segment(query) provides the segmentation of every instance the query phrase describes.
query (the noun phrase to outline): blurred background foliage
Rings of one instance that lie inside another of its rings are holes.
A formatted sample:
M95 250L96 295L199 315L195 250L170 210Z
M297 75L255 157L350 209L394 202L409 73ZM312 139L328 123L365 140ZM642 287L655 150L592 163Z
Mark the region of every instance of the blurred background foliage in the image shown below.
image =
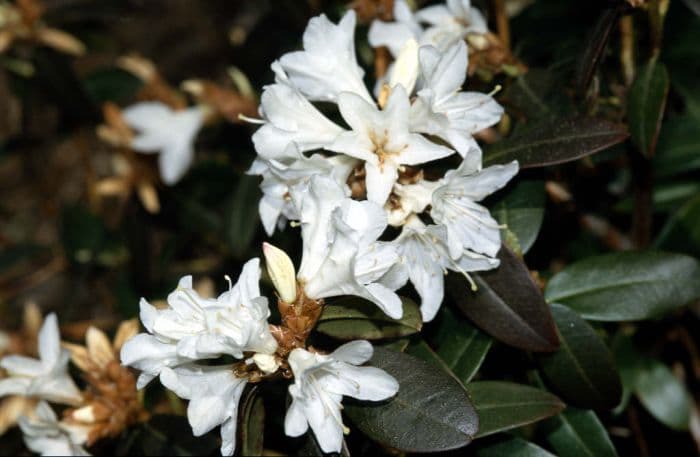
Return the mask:
M196 139L197 163L176 186L157 186L161 208L157 215L147 211L133 193L124 198L103 198L94 190L99 179L110 175L113 149L96 137L103 102L113 102L123 107L134 102L142 82L114 64L117 57L135 52L153 61L165 80L176 87L184 79L203 78L226 85L232 65L248 77L257 93L274 79L269 64L283 53L298 48L307 19L322 12L337 20L347 4L340 0L258 0L45 0L44 22L78 37L88 50L76 59L44 46L21 42L0 55L0 326L5 330L19 327L24 304L33 300L44 312L57 311L68 339L77 338L90 322L111 329L122 319L137 315L139 297L164 298L182 275L193 274L203 288L222 292L224 273L235 277L246 259L259 256L265 236L257 215L258 179L244 175L255 155L250 138L254 126L222 123L207 127ZM649 246L700 257L700 19L696 0L671 0L661 40L647 10L616 1L535 0L509 21L513 55L528 68L524 75L478 74L468 79L467 88L487 92L500 83L504 89L497 97L509 113L494 135L543 134L555 123L581 113L628 125L632 139L569 164L523 170L515 182L487 202L497 219L510 225L503 238L519 253L542 285L569 264L594 255ZM562 455L612 455L604 437L596 442L595 433L607 431L619 455L659 455L673 448L674 455L695 455L700 445L700 418L696 407L700 392L699 305L695 304L642 324L598 322L583 325L611 347L625 388L621 408L597 413L570 408L536 428L527 426L514 435L489 437L466 449L479 455L545 455L526 438ZM497 343L448 309L440 319L424 327L425 338L406 341L410 353L427 358L435 351L466 384L479 371L476 379L502 379L540 386L548 361ZM301 248L298 229L287 227L271 239L298 261ZM264 446L279 450L290 449L280 436L281 415L269 412ZM188 453L187 442L174 451L165 443L143 433L135 438L145 449ZM371 70L374 56L366 41L366 24L356 33L361 64ZM474 332L467 345L443 341L454 326ZM356 431L347 438L358 454L377 450ZM3 437L0 452L21 450L17 434ZM477 362L458 361L448 345L476 355ZM640 123L655 122L659 115L659 132L635 131ZM421 326L409 318L407 330L393 330L392 336L406 336ZM314 445L299 438L291 446L309 453ZM493 30L493 2L473 2L489 14ZM578 319L555 307L555 320ZM175 425L153 423L172 437ZM583 434L582 449L571 447L577 434ZM665 105L653 112L655 92ZM327 317L326 328L333 337L333 316ZM143 163L154 170L151 156L142 156ZM215 446L193 452L216 452ZM488 397L488 385L479 394Z

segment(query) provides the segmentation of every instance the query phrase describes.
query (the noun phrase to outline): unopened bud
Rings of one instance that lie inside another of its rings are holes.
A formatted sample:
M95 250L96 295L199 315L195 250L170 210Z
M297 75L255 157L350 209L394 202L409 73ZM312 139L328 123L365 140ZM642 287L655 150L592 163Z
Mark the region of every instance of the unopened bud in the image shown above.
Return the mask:
M266 261L266 265L268 273L281 300L288 303L293 303L296 298L296 273L291 260L285 252L268 243L263 243L263 251Z
M391 77L390 84L392 88L398 84L401 84L409 95L412 91L415 85L418 75L419 60L418 59L418 44L416 40L412 38L405 42L395 62Z
M277 371L280 365L274 355L265 354L261 353L256 353L252 358L255 363L260 370L267 374L271 374Z

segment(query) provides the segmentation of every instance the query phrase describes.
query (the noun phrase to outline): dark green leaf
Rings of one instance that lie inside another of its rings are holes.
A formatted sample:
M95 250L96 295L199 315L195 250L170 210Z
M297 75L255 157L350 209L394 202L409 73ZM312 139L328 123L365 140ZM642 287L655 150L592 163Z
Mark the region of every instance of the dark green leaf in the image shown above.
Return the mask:
M564 84L564 78L548 69L540 68L529 68L528 72L516 78L514 82L507 87L503 95L504 102L515 112L529 119L540 119L548 115L557 114L561 115L572 111L573 105L570 98L566 94Z
M496 269L473 276L478 288L476 292L471 291L461 276L453 275L447 276L447 289L462 312L480 328L495 338L505 343L522 349L534 351L553 351L558 347L558 340L556 331L549 307L545 302L539 289L534 283L526 266L521 259L506 247L502 247L498 255L501 265Z
M466 386L479 417L479 430L476 437L481 437L526 425L557 414L565 408L564 403L553 394L530 386L498 381L476 381Z
M484 165L499 164L507 163L513 160L518 160L521 168L540 167L573 161L602 150L621 142L627 138L628 134L623 127L606 120L585 117L575 118L558 118L541 122L489 147L485 152Z
M611 354L607 347L589 324L564 305L552 304L552 312L559 331L560 349L555 353L538 355L538 360L548 385L568 403L580 407L598 409L611 409L619 403L622 393L621 381Z
M459 448L469 443L478 429L478 418L466 392L458 381L438 370L428 363L409 355L391 351L377 347L370 364L386 371L398 380L400 387L398 394L390 400L380 403L364 402L345 402L345 411L356 426L371 438L387 446L408 452L435 452Z
M191 428L186 417L170 415L155 415L147 423L143 425L138 437L134 440L133 447L129 454L186 456L203 455L210 454L219 447L218 439L213 432L201 437L193 437Z
M699 16L700 16L700 0L683 0L684 4L694 13Z
M85 208L81 206L73 206L65 209L62 214L62 224L61 231L63 246L69 259L80 264L89 263L95 260L101 248L103 247L106 240L106 230L101 219L91 213Z
M254 386L241 401L239 407L241 412L239 414L240 419L238 428L239 438L237 446L240 450L240 455L246 456L253 455L262 455L263 449L263 442L265 419L265 412L263 398L257 393L257 389Z
M655 418L670 428L678 430L687 430L689 425L691 398L684 386L672 373L667 366L657 360L650 358L645 358L639 372L635 373L635 387L634 391L642 404Z
M513 187L508 189L504 195L498 199L496 203L490 206L492 214L498 222L507 226L507 230L511 231L517 238L518 244L523 253L527 252L534 243L540 230L544 216L544 208L545 200L544 183L540 181L521 181Z
M443 360L445 364L463 384L467 384L477 372L485 358L491 346L493 340L488 336L484 334L464 320L454 315L449 309L445 309L441 317L436 334L437 355Z
M700 266L697 260L685 255L652 251L607 254L586 259L570 265L551 279L546 288L545 295L548 301L561 303L575 310L586 319L608 321L640 320L658 316L682 306L700 296Z
M260 199L259 180L257 176L240 175L238 185L226 208L225 221L226 238L233 253L239 257L245 255L250 245L260 221L258 214L258 203Z
M700 119L690 115L685 115L665 121L659 136L657 151L653 159L654 175L664 177L687 173L700 168L700 145L697 140L700 135Z
M560 457L616 457L617 453L605 429L594 412L569 407L562 413L549 421L547 425L551 427L547 433L547 440Z
M416 333L422 328L422 322L419 307L410 299L402 297L404 314L402 318L398 320L391 319L373 303L356 297L349 297L330 302L325 308L319 322L317 329L320 332L333 337L346 340L391 338L409 335Z
M456 378L454 374L447 365L423 339L418 339L411 342L407 347L405 353L409 354L427 362L440 369L450 376Z
M700 193L698 195L679 208L677 212L670 218L665 226L662 230L655 244L657 247L674 251L686 252L694 255L700 257Z
M665 66L655 58L650 60L638 74L630 90L628 100L628 115L629 127L632 141L642 154L648 157L652 157L655 151L669 89L669 77Z
M603 55L609 39L611 31L616 24L620 13L620 7L604 9L595 24L584 41L585 45L582 55L578 59L578 64L576 72L576 87L579 97L583 97L586 93Z
M117 103L125 101L132 97L139 88L143 85L142 81L127 71L116 68L104 68L96 71L88 75L84 81L86 91L96 103L101 104L108 101L112 101Z
M700 182L683 180L685 181L674 180L673 182L661 183L655 185L653 190L652 201L653 210L659 212L666 212L676 210L684 203L693 197L700 194ZM632 212L634 203L633 196L623 200L615 206L615 210L628 213Z
M554 455L533 443L524 440L515 436L507 436L506 438L484 445L479 446L476 452L476 457L555 457Z

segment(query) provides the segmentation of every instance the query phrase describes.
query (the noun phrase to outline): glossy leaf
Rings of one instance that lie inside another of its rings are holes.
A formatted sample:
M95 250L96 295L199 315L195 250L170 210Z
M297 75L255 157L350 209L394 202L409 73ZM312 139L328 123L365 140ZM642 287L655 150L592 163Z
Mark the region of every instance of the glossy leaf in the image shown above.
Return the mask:
M655 418L670 428L678 430L687 430L689 426L691 398L684 386L672 373L668 367L659 361L651 358L645 358L638 371L634 376L635 382L634 391L642 404Z
M465 320L454 315L449 309L445 310L439 321L439 326L436 332L437 355L443 360L445 364L464 385L470 382L482 364L493 342L491 338L472 326Z
M481 437L526 425L556 415L565 408L565 404L553 394L530 386L498 381L476 381L466 386L479 417L479 429L477 437Z
M665 66L656 59L651 59L638 74L630 90L628 97L628 121L632 141L642 154L648 157L652 157L655 151L669 89L669 76Z
M524 254L532 247L540 230L544 217L545 194L543 181L521 181L511 188L492 205L490 205L491 213L498 222L507 226L507 230L511 231L516 237L520 248Z
M413 334L419 332L422 326L422 321L419 308L412 300L402 297L404 314L402 318L398 320L391 319L374 304L356 297L350 297L331 302L325 307L316 330L329 336L344 340L394 338Z
M569 404L584 408L599 409L612 409L620 402L622 391L621 381L611 353L592 327L574 312L562 305L552 304L552 311L559 333L560 346L558 351L550 354L540 354L538 358L542 372L549 386Z
M574 118L558 118L541 122L491 146L486 151L484 157L484 165L508 163L513 160L518 160L521 168L541 167L573 161L602 150L624 141L628 135L624 127L606 120L586 117L576 117Z
M238 432L240 437L236 444L240 449L240 455L262 455L263 449L263 442L265 419L265 411L262 397L258 393L255 388L252 388L240 403L240 419L238 428Z
M346 414L361 431L380 443L407 452L435 452L459 448L469 443L477 432L478 426L478 418L466 392L457 380L436 369L430 364L412 356L376 347L375 352L370 364L383 369L397 379L400 385L399 393L392 399L379 403L346 401L344 405Z
M527 441L521 438L514 436L509 436L505 438L479 447L476 451L476 456L481 457L554 457L554 455L533 443Z
M607 254L586 259L570 265L551 279L544 294L549 302L562 303L577 312L586 319L606 321L620 321L645 319L655 317L671 311L686 304L700 295L700 265L697 260L685 255L652 251Z
M548 441L559 457L616 457L617 453L611 441L605 428L593 411L581 410L570 407L547 423L549 429L546 436Z
M447 289L462 312L481 329L495 338L507 344L530 351L552 351L557 348L558 340L550 310L538 288L533 281L525 264L508 248L502 247L498 255L501 265L496 269L473 276L477 286L477 291L473 293L462 276L453 275L447 276Z
M251 244L260 220L258 214L258 202L260 198L259 180L256 176L241 175L235 191L228 203L226 211L225 228L227 240L232 251L236 256L243 256Z
M655 244L659 248L689 253L700 257L700 193L696 197L690 200L680 207L677 212L673 214L661 232Z

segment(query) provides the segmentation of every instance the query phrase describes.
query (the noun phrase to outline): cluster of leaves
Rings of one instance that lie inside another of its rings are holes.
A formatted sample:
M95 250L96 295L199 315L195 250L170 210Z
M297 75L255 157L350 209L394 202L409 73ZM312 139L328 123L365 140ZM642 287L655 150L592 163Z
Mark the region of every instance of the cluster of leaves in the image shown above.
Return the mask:
M523 169L517 179L486 204L504 226L500 269L473 276L479 288L472 293L462 276L449 275L445 303L436 321L423 325L416 303L406 296L402 320L391 320L372 305L353 298L331 302L322 315L314 345L368 338L378 347L371 363L394 375L402 387L394 399L378 404L346 403L345 412L354 431L347 437L347 452L441 452L464 447L478 456L656 455L673 441L681 453L692 454L700 438L688 433L700 378L697 343L700 288L700 90L697 85L700 20L694 0L671 1L667 16L658 12L665 2L654 0L637 9L622 1L575 2L538 0L510 21L515 55L530 67L525 74L486 82L470 79L475 88L503 85L499 100L506 108L507 137L485 147L485 166L517 159ZM255 155L246 127L221 126L205 131L198 143L199 162L177 186L161 189L163 209L156 217L145 212L134 199L117 208L93 204L89 185L105 149L93 137L100 102L130 102L139 83L122 71L88 62L80 69L52 51L35 49L1 59L8 71L0 79L0 89L22 106L21 127L0 138L0 165L3 175L12 176L2 206L0 300L3 323L26 298L40 296L44 307L59 310L65 321L135 316L139 296L163 297L183 272L220 279L225 272L233 276L245 259L258 255L263 236L257 216L258 180L243 174ZM340 2L284 2L212 2L205 6L180 1L163 12L164 3L102 1L99 5L70 2L49 11L46 20L66 27L106 57L128 45L152 56L166 76L176 81L209 64L206 76L216 78L232 63L241 68L258 88L273 79L267 66L273 57L296 46L308 18L322 10L332 16L345 6ZM241 454L260 454L264 448L297 450L301 454L321 454L312 438L287 439L281 432L280 418L264 412L284 410L284 388L273 383L249 391L241 403ZM111 453L203 454L217 451L215 435L193 439L182 415L156 415L150 422L103 447ZM275 244L292 253L299 252L298 232L289 229L275 236ZM146 400L172 413L182 413L182 405L151 390ZM233 26L248 33L245 42L226 49L226 33ZM168 30L176 27L188 56L174 55ZM60 162L89 169L58 175L45 165ZM35 71L31 78L15 70L18 62L30 62ZM70 181L86 185L76 193L57 191ZM18 209L14 196L27 194L31 194ZM370 56L370 49L361 41L360 56ZM125 24L108 25L113 18L125 18ZM60 157L67 148L78 158Z

